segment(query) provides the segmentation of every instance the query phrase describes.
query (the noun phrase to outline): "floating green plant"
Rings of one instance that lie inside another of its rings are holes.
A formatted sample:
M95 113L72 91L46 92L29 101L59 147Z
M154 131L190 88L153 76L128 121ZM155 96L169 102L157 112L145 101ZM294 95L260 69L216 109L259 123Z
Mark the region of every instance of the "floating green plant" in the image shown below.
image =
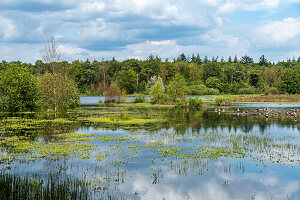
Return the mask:
M47 157L52 159L56 159L60 157L74 157L89 158L90 152L95 149L93 144L89 143L92 139L84 134L80 135L81 134L70 134L70 138L64 135L60 137L63 137L62 141L53 141L47 142L40 140L35 140L31 141L27 136L22 136L2 137L0 141L0 145L5 146L9 151L11 156L18 158L26 158L30 160L34 160L38 158L42 158Z
M93 117L90 117L86 120L96 123L102 123L116 125L139 125L155 123L163 122L165 120L159 119L144 119L136 118L124 119L108 117L101 117L97 118Z

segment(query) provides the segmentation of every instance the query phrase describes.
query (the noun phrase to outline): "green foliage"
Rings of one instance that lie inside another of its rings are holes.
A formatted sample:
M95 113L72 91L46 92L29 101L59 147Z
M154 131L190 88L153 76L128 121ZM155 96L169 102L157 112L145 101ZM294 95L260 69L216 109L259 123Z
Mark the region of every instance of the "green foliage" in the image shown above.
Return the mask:
M246 87L248 88L242 88L238 89L237 95L238 94L256 94L256 90L255 92L254 88L250 87Z
M259 83L260 75L257 73L250 73L250 84L253 86L257 86L258 81Z
M207 87L212 88L219 89L219 91L221 87L221 83L220 79L219 79L215 77L209 77L206 81L206 83L205 81Z
M259 59L259 65L262 66L267 66L268 64L268 62L264 55L262 55Z
M204 85L191 85L193 86L188 86L187 89L187 94L192 95L216 95L220 94L219 90L218 89L210 88L209 88Z
M155 83L151 88L150 94L150 98L152 103L161 103L166 102L164 101L168 98L166 98L164 85L161 78L158 78Z
M226 99L222 98L216 98L215 100L215 104L219 106L225 101L228 101Z
M79 104L79 93L77 88L75 82L71 80L66 76L64 76L60 74L51 74L47 73L40 77L40 87L39 87L42 99L43 105L47 108L51 108L55 111L60 110L58 109L63 109L76 106Z
M36 77L32 74L29 71L26 67L22 67L18 64L13 64L8 66L4 69L0 71L1 74L0 79L0 109L3 111L15 112L24 111L31 111L37 108L38 104L38 81Z
M150 94L151 90L152 90L152 88L156 83L158 81L164 85L163 82L162 78L160 76L156 77L158 76L153 76L152 78L151 76L150 82L146 85L146 89L145 93L148 94Z
M195 54L191 56L182 53L174 62L163 61L157 56L150 55L146 60L142 60L130 59L120 62L113 59L109 61L73 61L71 64L65 61L61 62L44 63L38 60L34 65L29 63L23 63L19 61L10 63L5 61L0 62L0 70L4 70L16 64L28 69L28 71L34 75L41 76L48 72L57 73L64 75L75 81L80 94L93 95L102 95L106 93L112 82L117 83L120 88L130 94L137 93L149 94L158 77L161 77L163 83L168 85L174 78L178 74L182 75L189 86L188 93L196 95L215 94L221 93L225 94L229 93L233 94L244 93L246 90L240 88L249 88L251 85L255 92L260 93L265 92L267 87L273 87L285 93L294 93L298 91L297 86L297 75L294 77L296 81L292 81L291 86L287 81L286 77L281 78L287 69L294 70L295 73L299 73L300 67L300 63L295 59L289 59L286 61L282 61L276 64L270 62L262 55L256 64L253 59L247 55L242 57L240 62L237 56L231 57L225 62L226 58L222 59L218 57L213 57L210 61L206 55L201 59L199 54ZM208 88L198 85L205 84Z
M204 76L205 80L212 76L219 77L221 74L220 65L219 67L218 63L214 62L212 63L208 63L204 65Z
M291 94L300 94L300 70L297 70L287 69L283 74L281 78L280 85L280 90L283 92Z
M233 83L229 85L229 92L232 94L238 94L240 89L242 88L246 88L250 87L245 83L241 82L233 82Z
M251 56L246 55L242 57L240 61L240 63L245 64L249 64L254 62L253 59L254 58L249 57Z
M178 98L184 98L186 94L186 91L187 89L185 80L183 76L179 74L176 74L175 76L169 84L167 90L170 97L174 102L177 101Z
M128 94L133 94L136 90L137 79L137 75L136 72L131 69L129 70L123 70L119 73L118 78L118 84L121 89L125 89Z
M195 97L197 98L189 98L188 101L190 107L202 107L203 103L202 99Z
M146 89L147 85L146 81L143 80L141 83L139 83L137 90L138 93L144 93L145 94L146 93Z
M146 96L142 94L135 94L135 97L133 101L135 103L144 103L146 100Z

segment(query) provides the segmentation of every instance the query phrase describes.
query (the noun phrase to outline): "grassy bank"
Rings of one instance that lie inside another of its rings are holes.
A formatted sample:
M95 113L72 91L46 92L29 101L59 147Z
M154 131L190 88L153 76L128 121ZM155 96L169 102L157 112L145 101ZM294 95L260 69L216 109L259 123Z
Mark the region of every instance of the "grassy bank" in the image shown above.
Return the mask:
M215 101L216 98L227 100L231 102L238 103L300 103L300 95L282 95L284 94L278 95L262 95L258 94L254 95L229 95L225 94L227 95L214 95L210 96L215 98L203 98L203 102L207 103L211 103Z

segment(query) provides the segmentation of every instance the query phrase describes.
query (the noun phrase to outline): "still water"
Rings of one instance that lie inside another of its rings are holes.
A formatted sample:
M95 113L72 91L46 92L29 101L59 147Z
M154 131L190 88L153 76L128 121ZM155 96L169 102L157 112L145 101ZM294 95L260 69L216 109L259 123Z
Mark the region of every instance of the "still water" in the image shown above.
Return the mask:
M159 107L127 107L83 106L66 114L57 116L33 113L25 113L13 116L1 115L1 149L2 155L1 170L10 173L25 176L38 175L43 178L50 174L57 174L61 176L89 180L93 191L89 198L136 199L223 199L300 199L300 121L288 118L269 118L253 115L237 115L236 107L250 111L267 105L254 106L250 104L244 105L235 105L221 112L214 112L215 108L211 107L204 109L179 109ZM281 105L271 105L277 109L281 109ZM284 107L284 109L293 109L294 107Z

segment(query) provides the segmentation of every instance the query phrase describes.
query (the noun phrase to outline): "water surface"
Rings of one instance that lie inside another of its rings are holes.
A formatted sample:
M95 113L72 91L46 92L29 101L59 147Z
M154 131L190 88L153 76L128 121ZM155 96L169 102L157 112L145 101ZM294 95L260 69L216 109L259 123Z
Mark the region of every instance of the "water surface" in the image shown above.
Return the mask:
M93 191L89 198L94 199L100 198L109 199L109 197L131 199L263 199L300 199L300 124L298 120L286 118L267 118L257 115L237 115L235 106L225 109L223 113L214 112L214 108L200 109L190 109L126 107L85 106L62 115L32 114L21 114L13 116L1 115L1 150L6 159L2 155L1 169L7 173L29 176L36 174L45 178L50 174L56 174L62 177L68 177L89 180ZM136 119L159 119L158 121L142 124ZM257 107L247 103L245 106L239 105L240 109L257 109ZM113 124L96 121L101 118L113 120ZM46 152L40 149L48 147L54 148ZM64 149L69 149L64 155ZM76 148L71 148L77 144Z

